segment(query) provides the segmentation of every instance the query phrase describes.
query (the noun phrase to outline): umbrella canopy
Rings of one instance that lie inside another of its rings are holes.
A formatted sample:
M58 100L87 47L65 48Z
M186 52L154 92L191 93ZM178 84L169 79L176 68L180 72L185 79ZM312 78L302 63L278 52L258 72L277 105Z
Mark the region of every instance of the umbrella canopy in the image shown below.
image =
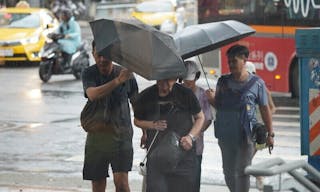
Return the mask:
M101 19L90 22L90 24L96 44L96 49L100 54L108 56L114 61L119 64L149 80L157 80L185 76L186 70L183 61L177 52L173 38L169 35L165 34L150 26L144 24L136 20L117 20Z
M221 47L236 41L240 39L255 33L255 30L248 26L240 22L232 20L226 20L228 21L215 22L188 26L178 33L174 35L174 39L177 47L178 52L183 59L185 59L207 52Z

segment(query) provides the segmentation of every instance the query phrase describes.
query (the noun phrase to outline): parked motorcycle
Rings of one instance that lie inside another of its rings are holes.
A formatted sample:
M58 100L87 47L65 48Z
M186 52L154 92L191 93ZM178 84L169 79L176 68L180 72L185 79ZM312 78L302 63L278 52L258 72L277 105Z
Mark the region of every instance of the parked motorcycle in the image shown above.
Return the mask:
M85 44L83 43L79 46L76 52L71 56L70 64L66 66L65 62L66 62L62 52L59 45L58 40L64 38L64 34L50 33L48 35L49 41L46 42L43 48L40 52L41 56L41 61L39 67L39 75L40 79L44 82L48 82L52 75L67 74L73 74L76 79L81 79L81 74L84 69L89 66L89 55L85 47Z

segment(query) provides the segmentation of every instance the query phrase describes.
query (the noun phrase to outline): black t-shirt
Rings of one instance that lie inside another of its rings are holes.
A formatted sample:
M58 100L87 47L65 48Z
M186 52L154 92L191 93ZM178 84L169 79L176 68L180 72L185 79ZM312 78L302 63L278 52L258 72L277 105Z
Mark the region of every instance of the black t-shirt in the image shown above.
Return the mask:
M128 137L132 137L133 133L131 122L130 108L129 107L128 98L132 103L138 92L138 88L136 80L133 75L129 80L115 88L109 95L104 98L106 107L106 115L108 115L111 122L114 126L114 131L116 135L119 139L127 139ZM104 84L111 81L118 76L122 68L122 67L115 65L114 64L113 69L110 75L102 75L99 71L97 65L92 65L84 70L82 77L83 86L84 92L85 97L87 97L86 93L86 89L90 87L96 87Z
M200 105L197 99L192 90L185 87L179 84L175 84L173 87L171 92L165 97L159 97L157 85L154 85L146 89L139 94L135 103L134 104L134 115L136 119L143 120L153 121L158 120L167 120L168 128L166 129L175 131L178 135L183 136L187 135L192 128L193 124L193 116L201 111ZM156 131L154 130L147 130L147 147L150 144ZM164 131L160 132L155 144L157 143Z

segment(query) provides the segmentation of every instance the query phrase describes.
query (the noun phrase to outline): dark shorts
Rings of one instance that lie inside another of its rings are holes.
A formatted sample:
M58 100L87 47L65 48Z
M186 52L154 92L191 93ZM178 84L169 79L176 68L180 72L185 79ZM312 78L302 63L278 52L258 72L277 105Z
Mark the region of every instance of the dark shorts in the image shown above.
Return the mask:
M109 177L108 171L110 163L113 172L127 172L132 170L133 152L132 143L130 139L129 141L118 141L113 145L117 150L112 152L108 152L100 150L95 147L86 145L85 150L85 155L83 171L83 180L99 180L104 178Z

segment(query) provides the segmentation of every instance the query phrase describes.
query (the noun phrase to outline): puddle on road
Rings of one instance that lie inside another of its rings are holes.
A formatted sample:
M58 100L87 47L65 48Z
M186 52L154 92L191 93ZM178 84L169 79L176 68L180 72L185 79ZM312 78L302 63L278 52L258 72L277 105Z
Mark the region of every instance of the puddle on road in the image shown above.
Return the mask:
M74 91L70 90L72 91L60 90L43 90L40 92L42 92L44 96L50 96L62 98L68 98L72 95L77 95L81 94L82 96L83 92L79 91Z
M74 117L76 118L68 118L55 120L50 122L51 123L56 123L71 122L77 120L79 120L79 117Z
M42 123L30 123L24 124L20 123L6 122L0 122L0 132L3 132L15 130L29 130L27 131L33 130L33 129L43 125Z
M34 130L34 129L44 125L46 123L34 122L33 123L27 122L16 123L12 122L6 122L0 121L0 134L1 132L14 131L19 131L17 130L24 131L30 131ZM67 118L54 120L48 123L49 124L61 123L70 122L74 121L79 119L79 117L76 117L72 118Z
M0 130L6 129L7 128L11 128L16 126L16 124L8 122L0 122Z

